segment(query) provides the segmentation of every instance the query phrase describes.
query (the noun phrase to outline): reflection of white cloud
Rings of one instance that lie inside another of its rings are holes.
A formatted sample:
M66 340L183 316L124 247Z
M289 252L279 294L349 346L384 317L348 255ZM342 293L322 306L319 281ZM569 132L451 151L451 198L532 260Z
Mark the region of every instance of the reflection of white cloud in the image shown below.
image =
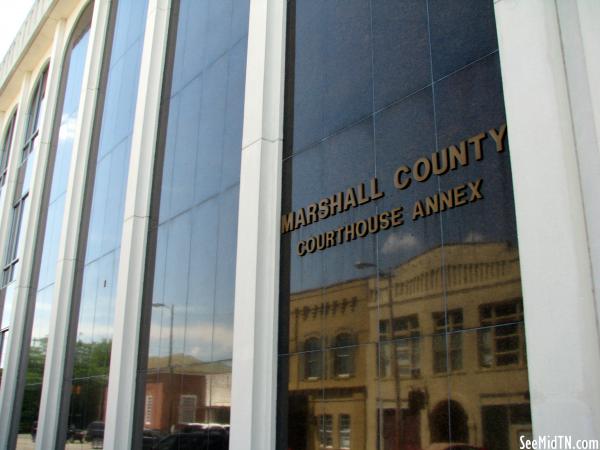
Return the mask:
M76 130L77 118L76 116L72 116L68 114L63 114L61 120L61 124L59 134L59 142L71 141L74 139Z
M395 233L397 234L392 234L385 240L382 251L386 255L395 253L401 251L406 251L415 248L418 244L418 239L412 234L405 234Z
M210 322L202 322L195 325L175 325L173 328L173 343L174 353L179 353L184 349L185 354L190 355L200 360L207 360L211 358L224 359L231 357L232 347L232 325L214 323L214 327ZM168 322L160 326L151 327L150 340L150 345L161 354L166 355L170 337L169 338L170 331Z
M464 240L464 242L469 243L474 243L483 242L484 238L483 234L475 231L470 231L466 236Z

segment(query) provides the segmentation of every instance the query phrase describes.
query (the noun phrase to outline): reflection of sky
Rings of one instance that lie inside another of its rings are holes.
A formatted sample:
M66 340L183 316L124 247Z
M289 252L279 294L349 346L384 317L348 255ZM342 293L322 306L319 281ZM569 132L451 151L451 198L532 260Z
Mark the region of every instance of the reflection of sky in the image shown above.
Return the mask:
M175 307L174 311L175 317L172 336L172 342L173 354L183 354L204 362L224 360L231 357L232 351L232 335L233 329L232 316L225 316L220 324L217 317L213 322L212 316L198 317L189 317L184 309ZM149 357L163 357L168 356L170 343L170 309L155 307L153 313L153 318L151 326ZM182 319L186 316L186 321Z
M149 357L167 356L170 344L174 353L203 361L231 359L240 159L242 132L248 14L249 1L245 0L230 2L200 2L193 0L182 0L180 5L166 134L152 303L167 305L152 307Z
M129 1L118 2L117 14L101 124L89 226L82 285L77 336L78 341L89 343L111 340L113 332L114 304L118 270L118 264L130 149L130 144L137 97L137 89L147 5L147 1Z
M50 315L53 298L56 267L58 259L58 248L61 234L64 206L74 135L76 129L86 53L89 39L89 29L81 37L71 50L69 62L69 66L62 108L61 124L58 130L58 137L55 150L55 157L49 203L47 213L43 248L39 272L38 289L36 298L32 334L32 345L36 345L35 341L47 337L50 325Z
M173 346L174 353L184 353L205 361L231 358L231 333L233 318L233 308L236 240L237 220L238 185L234 185L224 192L161 224L159 228L154 285L153 304L174 305ZM153 307L150 349L150 356L164 355L168 346L170 323L170 309L163 307Z

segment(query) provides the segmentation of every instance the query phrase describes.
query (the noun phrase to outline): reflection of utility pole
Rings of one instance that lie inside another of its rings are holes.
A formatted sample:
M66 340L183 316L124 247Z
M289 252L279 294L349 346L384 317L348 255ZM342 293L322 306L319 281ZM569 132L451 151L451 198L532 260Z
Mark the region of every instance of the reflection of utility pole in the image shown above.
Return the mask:
M152 307L160 308L164 308L170 311L170 316L169 344L168 357L169 381L169 427L173 426L173 391L174 393L173 384L174 386L173 379L173 336L174 314L174 304L168 305L161 303L152 303Z
M392 357L391 363L394 382L395 404L394 427L396 449L400 448L400 439L403 429L401 401L401 395L400 376L398 368L397 353L397 343L394 334L394 316L393 312L392 279L393 274L392 269L388 272L377 270L377 274L378 280L385 277L388 287L388 301L390 334L391 340L389 344L392 348ZM358 269L377 268L377 264L366 262L356 262L354 266ZM383 417L380 412L380 424L383 424ZM383 435L381 428L380 435ZM378 344L381 346L381 342Z

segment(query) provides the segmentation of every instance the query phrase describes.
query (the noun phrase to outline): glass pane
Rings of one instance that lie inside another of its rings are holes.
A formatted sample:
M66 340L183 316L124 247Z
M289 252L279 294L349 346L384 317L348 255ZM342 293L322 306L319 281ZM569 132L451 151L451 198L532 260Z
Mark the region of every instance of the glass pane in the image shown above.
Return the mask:
M6 180L6 172L11 148L13 141L13 137L17 111L14 111L10 117L8 121L4 132L1 150L0 159L0 189L3 187Z
M444 0L288 1L281 235L279 355L289 363L297 358L299 370L279 373L278 449L344 447L388 450L429 448L430 444L459 442L478 447L484 446L479 408L461 404L468 417L469 432L452 435L451 414L462 420L447 378L461 376L475 384L496 370L522 370L526 365L522 301L509 150L492 0ZM378 394L363 401L363 419L333 404L360 400L359 391ZM310 388L308 382L323 384L323 409L313 392L304 391L301 407L291 403L292 392ZM293 431L294 407L306 417L300 433ZM357 383L353 392L339 387L350 379ZM341 345L340 335L353 336L352 345ZM350 438L342 427L349 414ZM517 404L519 411L528 411L528 403Z
M34 299L34 313L28 365L26 369L26 380L25 393L22 404L17 449L29 448L25 442L28 432L34 440L41 393L41 384L43 377L50 324L58 250L61 233L68 176L75 130L78 114L84 64L89 35L89 14L81 20L87 22L74 38L76 39L66 58L65 65L68 69L64 86L63 103L57 107L57 114L62 110L60 127L54 132L58 133L56 148L50 158L50 167L52 167L49 203L45 208L47 212L39 272L38 289ZM76 28L82 28L80 23Z
M168 51L174 62L166 70L169 99L162 104L160 130L164 137L164 146L157 149L158 161L162 166L161 184L155 187L154 195L160 197L155 261L146 274L152 281L152 295L145 300L150 304L148 372L145 378L145 396L137 399L137 406L144 423L138 425L143 444L158 439L162 448L228 448L230 392L237 224L247 35L234 25L248 22L248 0L206 1L182 0L176 3L173 12L177 25L174 41L170 42Z
M117 4L116 18L110 61L105 61L109 68L100 128L97 159L89 164L95 164L96 169L93 185L90 218L87 233L87 246L85 252L79 313L77 325L71 401L68 426L75 436L80 435L82 430L86 431L84 441L100 446L103 438L106 403L107 381L109 369L115 295L119 262L120 246L131 139L135 109L139 69L146 17L147 1L120 0Z
M451 428L443 431L452 435L443 437L450 442L467 442L477 446L495 450L518 447L519 443L518 439L519 433L531 432L530 399L526 365L512 365L510 370L505 367L481 371L477 351L478 332L474 331L460 332L464 345L464 371L450 374L450 400L442 405L434 405L434 414L443 407L450 418ZM524 349L507 358L522 357ZM494 335L497 327L493 327L490 334Z

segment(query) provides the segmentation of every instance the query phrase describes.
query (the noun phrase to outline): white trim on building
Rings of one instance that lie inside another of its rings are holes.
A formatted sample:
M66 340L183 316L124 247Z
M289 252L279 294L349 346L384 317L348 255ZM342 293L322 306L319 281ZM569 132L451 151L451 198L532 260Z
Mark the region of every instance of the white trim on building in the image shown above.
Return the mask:
M599 90L597 84L592 84L581 67L585 62L575 56L600 42L600 29L595 21L595 32L586 27L584 34L574 15L586 11L589 20L600 18L597 2L585 0L573 2L499 0L495 6L508 127L510 131L511 157L523 287L532 414L534 433L540 435L572 435L576 440L600 436L600 336L598 326L598 292L594 290L593 264L600 256L597 251L597 203L600 181L597 129L592 119L600 110L595 98L586 93Z

